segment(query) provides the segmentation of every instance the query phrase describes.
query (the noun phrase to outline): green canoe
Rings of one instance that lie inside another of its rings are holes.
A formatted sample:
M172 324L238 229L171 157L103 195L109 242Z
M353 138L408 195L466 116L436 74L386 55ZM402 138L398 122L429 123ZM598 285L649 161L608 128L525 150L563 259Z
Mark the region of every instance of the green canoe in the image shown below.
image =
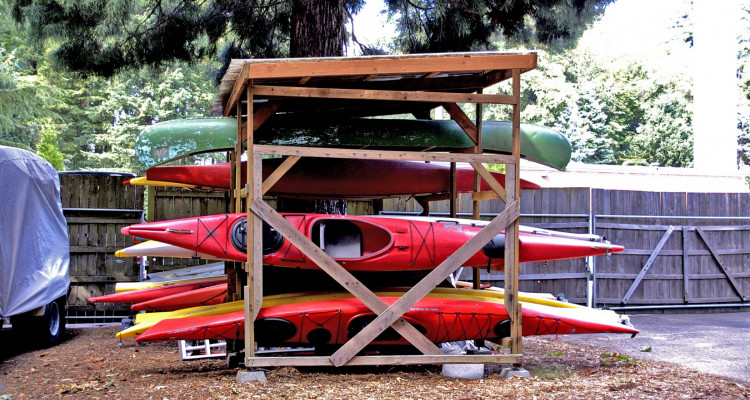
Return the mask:
M313 122L300 118L282 118L269 119L255 134L255 144L324 147L344 147L395 150L412 150L451 151L470 147L474 144L454 120L417 120L359 119L330 122ZM200 153L230 150L234 148L236 133L236 118L197 118L192 119L168 121L150 126L142 131L136 142L136 153L141 163L148 167ZM521 124L521 155L526 159L562 170L566 167L571 155L571 146L566 137L557 131L544 126L532 124ZM483 146L485 152L511 153L511 123L506 121L483 121Z

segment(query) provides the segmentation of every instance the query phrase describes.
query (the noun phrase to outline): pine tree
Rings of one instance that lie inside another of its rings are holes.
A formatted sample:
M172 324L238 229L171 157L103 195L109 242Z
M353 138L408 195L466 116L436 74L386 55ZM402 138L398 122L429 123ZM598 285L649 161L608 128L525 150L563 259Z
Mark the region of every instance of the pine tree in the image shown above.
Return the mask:
M342 55L345 41L344 24L363 6L364 0L255 0L249 1L221 0L202 1L190 0L145 1L113 0L82 0L74 2L59 0L14 0L14 13L19 20L28 21L28 34L35 44L54 38L59 44L54 52L56 60L72 70L109 76L124 68L141 65L158 65L169 60L194 60L217 56L224 60L241 57L267 58ZM557 46L573 44L581 34L612 0L511 0L500 2L488 0L386 0L386 8L396 19L400 34L396 50L405 53L463 51L491 49L494 35L499 35L518 42Z

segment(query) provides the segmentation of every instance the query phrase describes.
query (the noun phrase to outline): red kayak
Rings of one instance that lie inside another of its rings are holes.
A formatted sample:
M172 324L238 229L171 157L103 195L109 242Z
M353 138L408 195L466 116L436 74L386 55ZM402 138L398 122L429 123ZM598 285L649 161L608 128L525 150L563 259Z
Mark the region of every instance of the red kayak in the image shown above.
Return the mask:
M223 303L227 293L227 284L223 283L215 285L200 288L153 299L148 301L137 303L131 306L131 311L172 311L185 308L219 304Z
M282 213L283 217L346 269L353 271L400 271L433 269L479 232L485 222L465 223L460 220L429 218L404 219L374 216L359 216ZM246 261L246 225L245 214L222 214L132 225L121 230L123 234L146 238L227 259L241 261ZM519 236L520 248L519 262L546 261L608 254L624 250L622 246L606 243L537 234L530 230L523 230ZM263 244L263 262L267 265L298 268L317 268L317 266L280 234L264 223ZM482 249L467 260L464 267L488 267L501 271L504 266L504 234L499 234Z
M302 158L271 188L268 194L272 195L293 197L360 198L387 197L407 195L443 194L450 192L450 168L449 164L405 161L320 158ZM146 178L150 181L162 181L180 183L213 188L230 188L230 163L221 163L210 165L173 166L157 166L146 170ZM457 167L456 176L457 192L469 192L473 190L474 168L463 166ZM283 161L282 158L263 160L263 179L267 178ZM539 185L521 179L521 189L540 189ZM505 182L505 174L494 172L492 174L502 186ZM242 174L242 185L246 183L246 169L243 161ZM482 180L481 190L490 190L489 186Z
M375 318L374 313L355 298L292 304L262 308L255 323L256 339L261 346L279 346L300 344L327 345L345 343ZM402 316L434 343L482 339L494 340L510 336L510 322L503 303L467 298L441 298L425 297L418 302ZM522 332L523 336L554 334L609 333L639 333L632 327L612 318L610 314L602 315L601 310L557 308L524 303L522 310ZM152 341L221 339L230 340L244 338L244 310L220 315L162 320L136 338L137 342ZM407 343L394 329L388 329L371 343L377 345L402 345ZM389 305L393 304L399 297L379 297Z
M124 291L95 297L89 297L88 302L128 303L132 304L144 302L155 299L206 287L222 284L226 286L227 281L225 277L224 279L216 279L176 284L167 284L162 286L144 289Z

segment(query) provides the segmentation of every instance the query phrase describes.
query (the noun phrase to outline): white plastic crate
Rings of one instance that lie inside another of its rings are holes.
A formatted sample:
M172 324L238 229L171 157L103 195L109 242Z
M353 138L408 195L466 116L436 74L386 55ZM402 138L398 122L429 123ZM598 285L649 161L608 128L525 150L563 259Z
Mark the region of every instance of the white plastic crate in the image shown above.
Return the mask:
M180 340L178 344L181 360L190 360L210 358L221 358L226 357L226 341L220 340Z

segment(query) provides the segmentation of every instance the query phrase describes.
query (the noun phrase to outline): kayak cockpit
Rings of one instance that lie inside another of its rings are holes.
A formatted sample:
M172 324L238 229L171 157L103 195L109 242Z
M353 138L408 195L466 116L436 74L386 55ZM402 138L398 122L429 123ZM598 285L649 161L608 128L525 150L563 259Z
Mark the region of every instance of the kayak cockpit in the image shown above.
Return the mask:
M391 234L384 228L367 222L357 220L329 219L322 219L315 222L311 229L311 240L330 256L335 259L354 259L368 257L386 250L392 242Z

